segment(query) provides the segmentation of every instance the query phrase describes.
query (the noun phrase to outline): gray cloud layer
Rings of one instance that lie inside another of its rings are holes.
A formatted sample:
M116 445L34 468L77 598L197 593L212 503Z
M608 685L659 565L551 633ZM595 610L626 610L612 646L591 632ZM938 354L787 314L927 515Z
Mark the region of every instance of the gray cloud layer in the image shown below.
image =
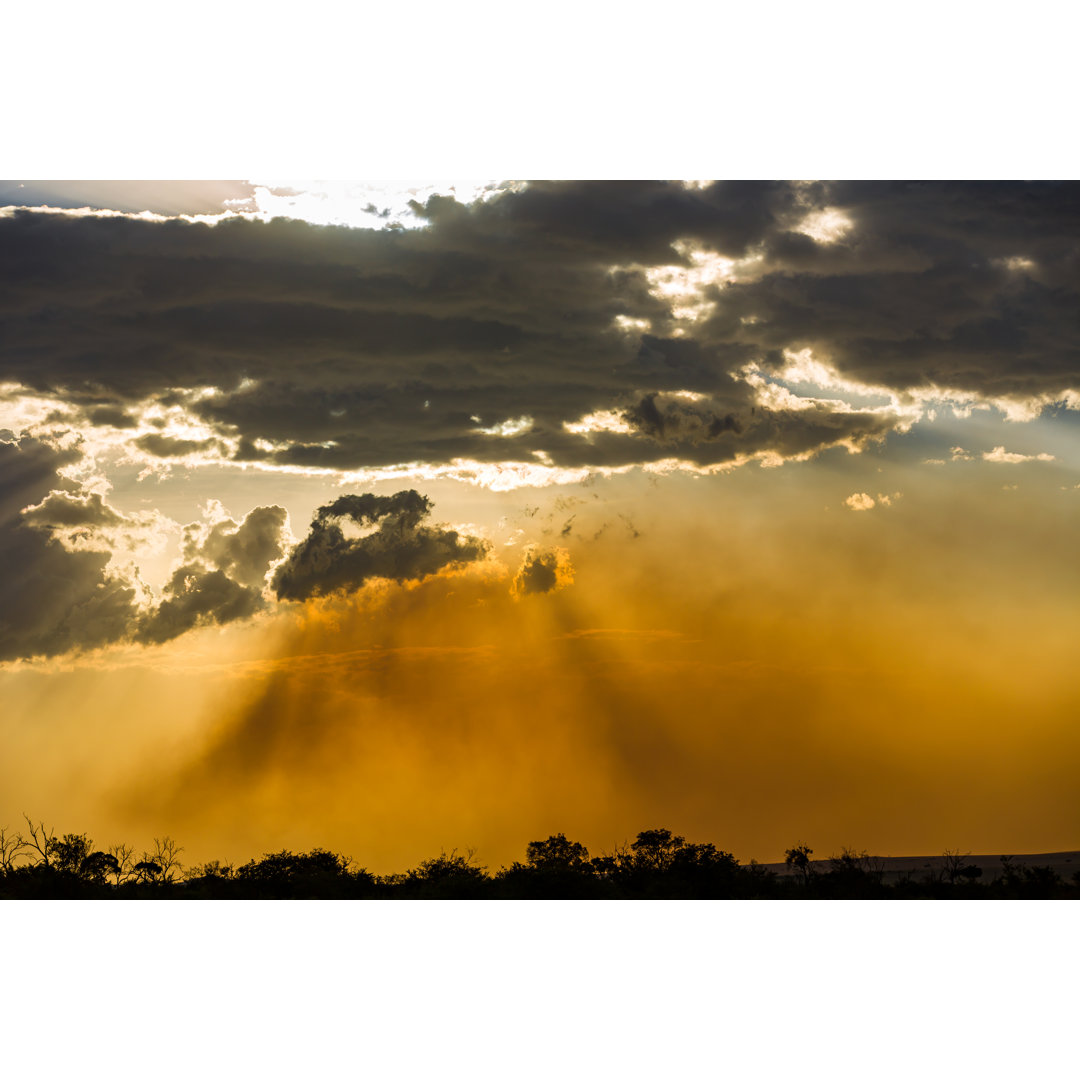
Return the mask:
M454 460L526 460L539 453L565 466L630 464L676 455L707 464L762 450L791 454L883 436L897 421L876 411L762 408L751 385L731 377L750 361L776 371L786 349L810 348L851 377L898 391L948 387L980 395L1054 396L1079 386L1080 189L1070 184L845 184L719 183L699 190L658 182L537 184L467 207L438 195L419 208L428 227L409 231L317 227L296 221L195 224L18 213L0 220L0 377L82 405L89 422L126 426L132 405L152 395L168 404L177 389L216 388L192 406L245 460L343 468ZM714 306L692 324L674 317L676 302L652 291L644 268L667 264L694 267L676 243L685 239L727 258L761 257L738 281L704 286L700 297ZM852 223L848 232L826 244L796 230L808 211L832 206ZM562 428L589 412L620 409L633 430L580 437ZM173 457L217 444L144 435L138 444L151 455ZM522 416L533 417L533 427L504 438L480 430ZM677 390L704 395L693 408L657 396ZM617 328L618 318L648 321L649 330Z

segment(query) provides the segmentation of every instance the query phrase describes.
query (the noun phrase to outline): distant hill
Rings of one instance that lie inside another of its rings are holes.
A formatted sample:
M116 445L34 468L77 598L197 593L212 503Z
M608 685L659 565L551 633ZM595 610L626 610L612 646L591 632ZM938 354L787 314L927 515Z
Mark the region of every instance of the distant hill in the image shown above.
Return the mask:
M946 868L946 855L930 856L870 856L873 868L882 870L884 881L889 882L908 876L917 879L939 874ZM1014 867L1029 866L1049 867L1067 881L1080 869L1080 850L1037 854L1015 854L1007 856ZM989 882L1002 874L1002 856L997 854L963 854L963 864L982 868L981 882ZM831 867L829 858L811 860L811 865L820 873L828 872ZM785 876L788 872L784 862L763 864L765 868Z

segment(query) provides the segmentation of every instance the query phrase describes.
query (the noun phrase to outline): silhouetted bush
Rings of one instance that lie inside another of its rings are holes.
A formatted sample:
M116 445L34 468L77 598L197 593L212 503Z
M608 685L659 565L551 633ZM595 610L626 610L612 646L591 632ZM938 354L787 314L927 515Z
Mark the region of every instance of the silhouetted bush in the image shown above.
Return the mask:
M154 840L154 850L136 861L133 849L123 844L97 851L86 834L68 833L57 839L54 831L26 816L27 834L0 829L0 899L525 899L1080 899L1080 871L1067 882L1050 866L1019 866L1003 855L1000 875L982 882L982 871L958 852L946 851L939 869L886 882L882 861L846 847L826 863L811 863L812 849L803 843L786 851L784 876L751 861L748 865L711 843L693 843L665 828L643 830L632 842L591 858L585 846L561 833L527 843L524 860L490 873L475 861L475 851L442 853L403 873L378 876L353 866L350 858L318 847L298 854L285 849L235 867L217 860L184 869L178 858L183 849L168 837Z

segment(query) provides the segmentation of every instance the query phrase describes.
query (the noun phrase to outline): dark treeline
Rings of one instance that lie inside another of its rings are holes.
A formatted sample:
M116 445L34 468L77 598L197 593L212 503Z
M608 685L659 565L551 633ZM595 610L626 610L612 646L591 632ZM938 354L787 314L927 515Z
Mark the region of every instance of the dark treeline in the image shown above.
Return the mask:
M629 844L597 856L561 833L527 845L525 860L492 872L474 862L474 853L444 852L403 873L376 875L354 864L351 858L318 848L301 854L283 850L237 866L216 861L185 868L179 858L183 850L169 837L154 840L154 850L138 854L126 844L98 850L84 833L56 837L54 831L26 817L26 831L0 830L0 899L608 899L1080 899L1080 870L1068 882L1049 866L1014 866L1006 855L995 878L982 882L982 870L957 853L946 852L941 867L920 875L886 875L879 859L847 849L825 862L811 860L812 850L803 844L786 851L785 874L772 871L751 860L747 865L710 843L690 843L666 829L644 830Z

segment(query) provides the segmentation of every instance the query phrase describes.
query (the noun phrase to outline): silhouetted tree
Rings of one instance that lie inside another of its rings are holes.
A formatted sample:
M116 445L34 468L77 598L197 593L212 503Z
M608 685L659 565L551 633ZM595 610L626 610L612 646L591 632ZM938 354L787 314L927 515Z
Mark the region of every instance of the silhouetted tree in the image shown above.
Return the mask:
M966 864L967 855L962 853L958 850L952 850L946 849L943 854L944 864L944 876L952 886L960 878L969 879L967 875L968 868Z
M6 828L0 828L0 873L5 873L14 868L15 860L27 846L23 837L17 832L13 834Z
M814 873L810 858L814 850L805 844L801 844L785 851L785 865L788 869L799 873L802 877L804 885L809 886Z
M135 864L132 869L138 881L143 884L159 880L162 873L162 867L155 861L151 858L144 858L143 860Z
M549 871L582 871L587 869L589 864L589 853L583 844L569 841L563 833L550 836L546 841L530 841L527 846L527 865L533 869Z
M105 884L106 875L116 875L119 870L119 864L115 856L109 853L98 850L90 853L81 860L79 871L79 875L97 884Z
M716 848L713 843L690 843L676 850L671 861L671 869L677 871L689 869L712 869L721 868L732 871L738 869L739 861L733 854Z
M108 846L107 852L115 861L115 868L108 871L113 876L115 884L118 888L122 881L132 875L134 866L134 848L126 844L117 844Z
M1027 891L1032 895L1050 895L1056 887L1062 884L1063 879L1054 869L1048 866L1024 866L1022 871Z
M215 879L226 881L233 878L235 869L231 863L227 862L223 863L219 860L213 860L201 865L188 868L184 874L185 880L197 880L203 878Z
M620 866L618 854L604 854L592 857L589 865L593 874L604 880L609 880L616 876Z
M25 836L20 833L18 838L22 841L23 849L36 851L40 858L40 864L46 869L50 869L52 865L52 853L55 842L55 831L40 821L36 826L24 811L23 817L28 827L29 835Z
M178 857L184 849L178 846L168 835L160 839L154 838L155 850L151 859L160 867L160 880L164 882L172 882L176 870L183 869ZM144 853L144 861L148 854Z
M50 842L50 854L54 868L61 872L77 875L84 861L91 852L92 845L86 834L65 834L61 840L54 840Z
M566 899L592 897L603 893L585 845L568 840L563 832L541 840L528 842L526 853L526 863L514 862L510 867L500 870L495 877L498 895L509 898Z
M352 859L318 848L298 855L283 849L235 869L216 860L184 870L179 859L180 847L169 837L154 840L155 852L134 863L133 849L124 844L97 851L86 834L66 834L57 839L53 830L25 815L27 835L0 828L0 899L54 899L170 897L189 899L323 898L479 899L484 898L582 899L719 898L761 899L803 896L844 899L895 898L961 898L1074 899L1080 897L1080 871L1067 884L1052 866L1017 866L1010 856L1001 856L1002 874L988 884L977 884L982 872L957 851L946 851L924 881L910 874L885 885L882 862L849 847L831 857L827 874L811 863L812 849L803 843L786 851L785 865L795 873L783 880L752 859L745 867L731 854L710 843L691 843L667 829L644 830L632 843L616 845L613 852L590 858L587 848L560 833L527 844L525 863L516 862L492 876L475 861L475 850L443 852L408 871L376 878L363 869L352 870ZM805 888L794 887L800 875ZM106 888L109 878L118 888Z
M878 895L880 886L880 874L874 874L869 870L870 860L866 852L844 847L839 855L831 856L829 873L816 881L817 891L826 896L833 897L846 896L858 898Z
M676 853L685 846L685 838L673 835L668 828L641 831L630 846L634 854L635 867L661 872L667 870L671 865Z
M474 864L475 850L469 848L464 856L457 853L457 849L452 849L450 853L443 852L437 857L421 862L418 868L408 872L403 883L408 890L416 892L421 896L440 897L464 897L477 895L488 880L485 867Z
M688 843L674 851L666 876L669 880L668 895L721 898L734 895L738 890L740 872L739 861L733 854L717 849L713 843Z
M340 856L322 849L313 849L310 853L294 854L287 850L265 855L260 860L247 863L236 871L237 879L259 882L279 882L303 879L337 877L345 873L344 862Z

